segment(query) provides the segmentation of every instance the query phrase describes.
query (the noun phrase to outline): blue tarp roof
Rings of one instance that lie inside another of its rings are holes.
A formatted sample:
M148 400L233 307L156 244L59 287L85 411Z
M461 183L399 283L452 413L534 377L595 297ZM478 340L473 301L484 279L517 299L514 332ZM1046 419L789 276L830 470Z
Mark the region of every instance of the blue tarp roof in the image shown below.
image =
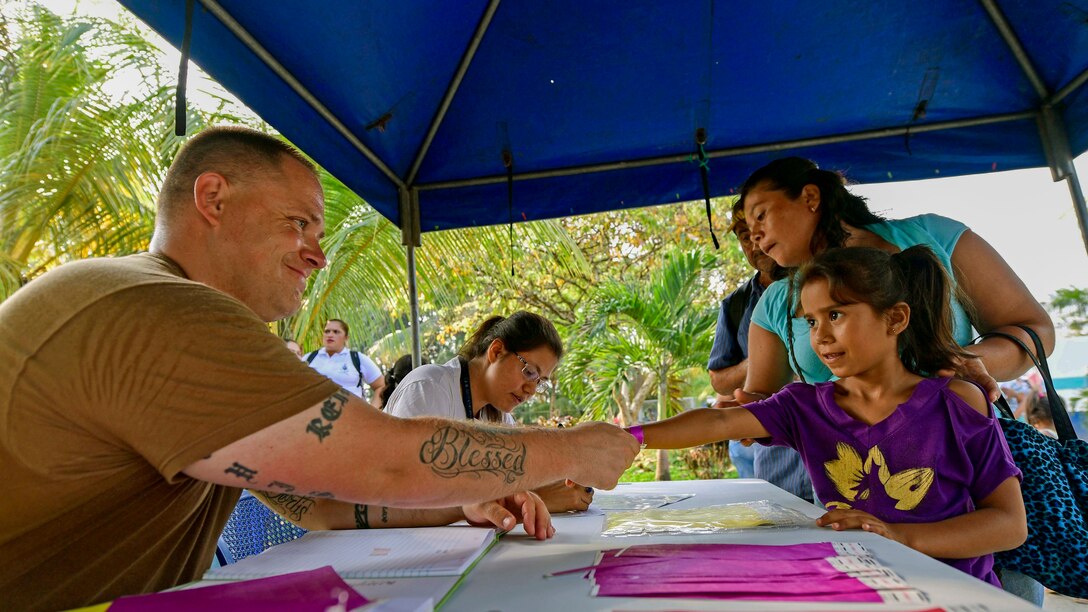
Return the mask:
M1088 2L1025 0L1005 2L853 0L743 2L631 0L482 1L400 0L394 2L205 0L197 2L192 25L191 57L215 79L387 217L399 223L398 189L417 188L421 230L425 231L509 222L503 150L513 154L515 222L702 198L694 133L705 128L712 195L729 195L752 170L775 157L791 153L810 157L858 182L896 181L978 173L1048 165L1036 119L1039 108L1050 103L1064 120L1074 155L1088 148ZM123 4L180 48L185 24L185 0L122 0ZM1009 40L1020 41L1024 62L1018 61ZM1023 69L1025 62L1038 75L1034 82ZM588 166L588 174L566 174Z

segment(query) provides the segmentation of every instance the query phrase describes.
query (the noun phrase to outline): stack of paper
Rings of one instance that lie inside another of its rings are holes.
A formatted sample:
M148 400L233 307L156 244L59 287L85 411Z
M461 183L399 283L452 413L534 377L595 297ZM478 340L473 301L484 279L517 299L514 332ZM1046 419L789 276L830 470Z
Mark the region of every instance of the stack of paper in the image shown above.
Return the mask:
M605 551L596 566L566 572L592 570L588 575L595 583L595 594L599 596L634 597L663 597L789 601L868 602L924 602L929 600L924 593L912 588L899 576L875 560L864 546L854 543L814 543L783 546L722 544L670 544L637 546Z
M343 578L392 578L426 576L456 576L464 573L496 540L495 530L470 527L421 528L366 530L312 531L298 539L279 545L230 565L212 569L205 573L205 579L245 579L277 575L330 565Z

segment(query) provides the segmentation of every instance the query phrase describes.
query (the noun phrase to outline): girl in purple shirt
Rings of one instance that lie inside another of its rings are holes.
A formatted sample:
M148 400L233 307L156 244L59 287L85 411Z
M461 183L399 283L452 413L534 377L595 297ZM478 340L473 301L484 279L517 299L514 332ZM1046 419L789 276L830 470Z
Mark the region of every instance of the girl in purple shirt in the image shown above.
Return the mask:
M685 448L723 439L759 438L762 444L790 446L800 451L818 496L828 510L816 523L837 530L860 529L886 536L998 586L991 553L1018 547L1026 538L1025 512L1016 467L982 389L969 381L947 378L928 378L926 373L955 368L966 354L953 339L948 294L950 285L941 263L929 249L920 245L892 255L876 248L848 248L827 250L799 269L800 313L809 324L812 349L839 380L814 385L793 383L767 399L736 408L696 410L630 431L650 448Z

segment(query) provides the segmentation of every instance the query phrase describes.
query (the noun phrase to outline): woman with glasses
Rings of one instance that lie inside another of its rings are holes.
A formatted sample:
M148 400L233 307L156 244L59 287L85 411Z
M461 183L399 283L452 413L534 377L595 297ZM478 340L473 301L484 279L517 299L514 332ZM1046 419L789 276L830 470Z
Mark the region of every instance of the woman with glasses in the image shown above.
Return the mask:
M539 392L546 391L552 383L550 379L563 353L562 341L553 325L545 317L525 311L517 311L508 317L496 316L489 318L478 327L455 358L444 364L423 365L411 371L397 386L384 409L396 417L436 416L458 419L488 421L513 426L516 422L511 414L515 408ZM537 490L551 513L586 509L592 500L592 490L567 481L555 483Z

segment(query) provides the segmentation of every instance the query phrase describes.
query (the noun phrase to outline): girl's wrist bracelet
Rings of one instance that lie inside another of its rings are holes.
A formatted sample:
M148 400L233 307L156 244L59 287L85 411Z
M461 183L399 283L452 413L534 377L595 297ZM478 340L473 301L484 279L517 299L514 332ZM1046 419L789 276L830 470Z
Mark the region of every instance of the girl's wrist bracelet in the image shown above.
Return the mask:
M646 445L644 437L643 428L641 425L636 425L626 429L636 439L640 446L640 448L646 448Z

